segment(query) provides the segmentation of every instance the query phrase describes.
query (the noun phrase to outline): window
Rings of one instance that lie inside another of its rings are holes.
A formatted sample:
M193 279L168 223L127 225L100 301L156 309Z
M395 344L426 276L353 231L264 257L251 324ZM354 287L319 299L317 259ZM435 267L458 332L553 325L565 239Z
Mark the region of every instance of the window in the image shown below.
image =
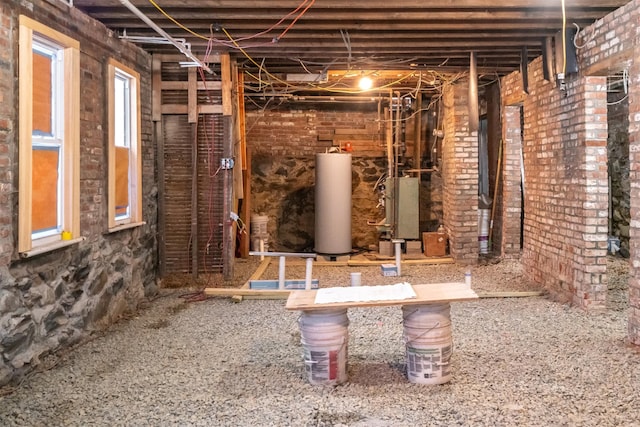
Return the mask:
M141 166L141 142L139 100L139 74L114 60L110 60L108 70L109 92L109 157L108 162L109 174L109 230L113 231L122 228L141 224L142 215Z
M18 249L23 257L53 249L80 239L79 203L79 42L24 16L20 16L19 87L19 227Z

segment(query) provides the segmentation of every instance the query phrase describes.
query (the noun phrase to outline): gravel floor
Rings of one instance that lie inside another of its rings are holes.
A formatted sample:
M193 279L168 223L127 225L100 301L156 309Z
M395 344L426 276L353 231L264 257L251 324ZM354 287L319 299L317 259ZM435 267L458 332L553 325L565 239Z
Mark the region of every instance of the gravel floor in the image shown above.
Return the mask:
M611 294L607 313L595 315L539 297L490 299L451 304L455 348L452 360L453 379L445 385L429 386L408 383L404 371L401 312L398 308L350 309L348 383L335 387L309 385L304 375L296 313L284 310L284 301L250 300L238 304L223 298L188 303L184 289L168 289L136 315L122 321L72 351L51 358L42 365L50 367L28 377L16 389L0 398L0 425L56 426L123 425L283 426L640 426L640 352L626 344L626 261L612 258L609 263ZM532 290L523 280L517 261L474 267L474 288L485 291ZM465 267L453 265L407 267L403 280L425 283L460 279ZM362 271L364 284L383 283L378 269L326 267L315 270L322 284L343 284L351 271ZM238 264L239 284L255 269L255 261Z

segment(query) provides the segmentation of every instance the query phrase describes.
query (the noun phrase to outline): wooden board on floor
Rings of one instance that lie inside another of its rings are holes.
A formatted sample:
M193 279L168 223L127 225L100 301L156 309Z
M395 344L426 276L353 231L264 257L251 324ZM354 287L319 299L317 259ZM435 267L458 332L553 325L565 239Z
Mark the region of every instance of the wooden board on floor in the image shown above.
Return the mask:
M203 291L205 295L212 296L222 296L226 297L239 296L252 296L273 297L278 298L286 296L292 291L290 290L267 290L231 288L205 288Z
M474 300L478 299L478 295L464 283L439 283L435 284L423 284L413 285L417 298L398 300L366 301L345 302L321 304L315 304L317 290L296 290L291 292L286 304L286 309L291 310L316 310L338 308L367 307L403 305L417 305Z
M271 258L265 258L254 272L250 277L243 285L240 289L250 289L250 282L253 280L258 280L266 270L270 263ZM241 302L243 298L243 295L237 293L232 295L232 298L237 302Z

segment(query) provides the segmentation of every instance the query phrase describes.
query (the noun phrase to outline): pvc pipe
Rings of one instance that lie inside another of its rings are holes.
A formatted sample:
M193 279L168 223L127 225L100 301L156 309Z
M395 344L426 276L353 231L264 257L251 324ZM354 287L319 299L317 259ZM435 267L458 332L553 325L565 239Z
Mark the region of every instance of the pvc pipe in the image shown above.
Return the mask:
M284 291L285 287L285 256L280 256L279 259L279 277L278 275L279 289Z
M395 248L395 259L397 274L397 276L401 276L401 244L403 240L394 240Z
M305 282L305 290L310 290L311 288L312 272L313 258L306 258Z
M214 72L205 64L176 40L142 12L128 0L119 0L121 4L126 7L160 35L164 37L183 54L190 59L198 64L202 68L210 74Z

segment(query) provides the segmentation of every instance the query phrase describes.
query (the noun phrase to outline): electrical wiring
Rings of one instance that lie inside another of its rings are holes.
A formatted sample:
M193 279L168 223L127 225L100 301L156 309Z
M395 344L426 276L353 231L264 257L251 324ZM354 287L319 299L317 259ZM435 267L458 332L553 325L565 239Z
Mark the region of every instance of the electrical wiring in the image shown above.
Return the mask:
M582 45L578 45L576 41L581 31L581 30L580 26L576 23L574 22L573 24L576 28L576 33L574 37L573 43L575 48L577 49L581 49L585 47L590 42L594 39L596 35L595 30L589 39L585 41Z
M277 22L265 30L250 36L241 37L235 40L236 42L250 40L264 35L272 31L297 12L304 7L304 8L284 29L278 36L272 38L271 42L265 42L252 45L243 46L243 48L258 47L270 45L276 43L286 35L286 34L307 11L315 2L315 0L303 0L296 9L286 15ZM224 45L231 48L235 47L225 40L221 40L208 36L201 35L187 27L174 18L157 4L155 0L148 0L159 12L176 25L194 36L201 39L207 40L211 43L216 43Z
M254 66L258 67L259 72L264 72L265 75L277 82L282 84L286 87L300 90L304 89L299 86L293 85L285 81L270 73L264 66L259 64L240 46L236 42L223 26L222 30L229 39L238 49ZM413 76L413 73L409 73L404 76L394 81L367 91L363 90L353 90L328 88L310 83L306 89L311 88L322 91L334 93L351 94L359 94L368 92L375 90L385 89L393 86Z
M566 62L567 52L566 29L566 11L565 0L561 0L562 14L562 36L563 58L563 65L562 72L563 78L566 74Z

